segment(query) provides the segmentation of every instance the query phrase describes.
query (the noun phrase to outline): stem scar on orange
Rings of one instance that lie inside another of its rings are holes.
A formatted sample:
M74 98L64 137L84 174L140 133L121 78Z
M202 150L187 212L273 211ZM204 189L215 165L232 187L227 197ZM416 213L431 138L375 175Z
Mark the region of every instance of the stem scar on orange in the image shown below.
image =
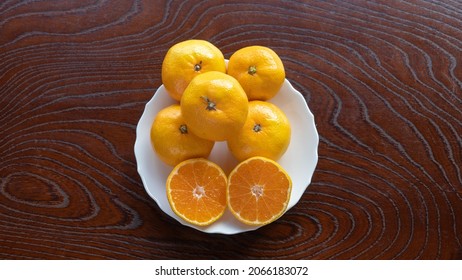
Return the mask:
M167 179L166 186L167 197L170 205L174 213L187 222L200 226L206 226L211 224L220 218L223 214L226 208L226 197L227 179L226 175L218 165L206 159L198 158L184 161L174 167Z
M150 134L152 145L156 153L163 162L169 165L174 166L187 159L200 157L207 158L210 154L215 143L212 141L200 138L192 133L188 128L181 113L180 105L174 104L163 109L157 114L152 124Z
M247 117L248 111L248 100L244 91L236 79L224 73L213 71L197 75L190 83L184 92L180 102L181 110L187 124L192 132L202 138L214 141L222 141L228 139L232 134L237 133L244 123Z
M288 119L282 110L272 103L264 101L249 101L249 110L247 119L244 125L240 131L232 135L227 141L228 148L235 158L241 161L254 156L263 156L277 161L286 151L290 143L291 137L291 127Z
M225 73L226 71L226 67L223 54L218 48L208 41L202 40L187 40L176 44L167 51L162 64L162 82L170 96L179 102L185 89L193 78L198 75L210 71L217 71Z
M285 73L284 66L279 56L270 48L261 46L250 46L238 50L230 57L228 65L227 73L237 79L244 89L247 95L249 100L267 100L275 96L279 91L285 79Z
M292 182L290 177L284 169L275 161L262 157L252 157L238 164L229 175L227 192L228 206L233 215L240 221L249 225L263 225L271 223L280 217L284 213L287 208L291 193L292 187Z

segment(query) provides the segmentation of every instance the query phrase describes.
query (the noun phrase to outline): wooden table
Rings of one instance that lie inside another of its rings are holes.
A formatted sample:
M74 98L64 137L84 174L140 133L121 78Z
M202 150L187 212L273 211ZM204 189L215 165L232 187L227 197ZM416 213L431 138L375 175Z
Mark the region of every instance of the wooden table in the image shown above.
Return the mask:
M367 1L170 1L125 0L115 1L31 1L7 0L0 3L0 258L5 259L382 259L450 259L462 257L462 1ZM319 161L311 183L298 204L277 221L255 231L234 235L206 234L182 225L162 212L146 192L138 174L134 155L135 129L145 105L161 84L161 63L166 52L173 44L191 38L205 39L219 47L227 58L239 48L250 45L264 45L276 50L285 64L287 79L301 92L314 115L319 136Z

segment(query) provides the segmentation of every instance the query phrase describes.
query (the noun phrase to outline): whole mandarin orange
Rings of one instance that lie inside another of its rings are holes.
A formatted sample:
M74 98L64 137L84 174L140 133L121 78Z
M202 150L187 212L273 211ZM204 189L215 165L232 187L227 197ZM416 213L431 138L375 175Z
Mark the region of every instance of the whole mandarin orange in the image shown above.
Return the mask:
M226 71L226 67L223 54L218 48L208 41L202 40L186 40L172 46L165 55L162 65L162 82L171 97L178 101L180 100L185 89L193 78L198 75L210 71L217 71L225 73Z

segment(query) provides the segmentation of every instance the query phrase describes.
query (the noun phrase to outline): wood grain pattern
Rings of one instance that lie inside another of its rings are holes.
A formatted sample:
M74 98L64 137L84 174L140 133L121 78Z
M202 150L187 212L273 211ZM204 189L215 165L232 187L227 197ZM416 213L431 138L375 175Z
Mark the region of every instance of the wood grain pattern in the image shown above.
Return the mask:
M107 1L4 0L0 4L0 259L246 259L250 258L287 259L441 259L462 258L462 31L462 2L453 0L370 1L360 0L336 1L160 1L134 0ZM286 67L287 77L304 96L314 115L320 137L319 162L311 184L298 204L276 222L253 232L230 236L205 234L180 225L162 212L146 193L137 172L133 149L136 125L147 102L161 82L160 68L164 54L172 44L190 38L206 39L218 46L227 57L241 47L258 44L271 47L280 55Z

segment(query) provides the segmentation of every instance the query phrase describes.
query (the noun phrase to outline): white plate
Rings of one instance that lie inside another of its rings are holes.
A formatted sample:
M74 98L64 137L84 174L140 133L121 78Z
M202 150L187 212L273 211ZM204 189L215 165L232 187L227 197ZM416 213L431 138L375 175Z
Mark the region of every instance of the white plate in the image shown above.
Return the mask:
M157 113L162 109L176 102L168 94L162 84L147 104L137 126L134 151L140 176L147 192L164 212L186 226L192 227L198 230L209 233L234 234L256 229L258 226L248 226L241 223L227 210L219 220L210 226L200 227L187 223L177 216L171 209L166 196L166 180L172 168L159 160L151 146L150 133L151 125ZM291 196L286 212L297 203L310 183L318 160L317 148L319 140L313 116L309 109L303 96L293 88L289 81L285 80L280 92L269 101L275 104L284 111L291 124L291 142L286 152L278 162L288 173L291 177L293 184ZM221 166L227 175L238 162L229 154L226 142L216 142L209 159Z

